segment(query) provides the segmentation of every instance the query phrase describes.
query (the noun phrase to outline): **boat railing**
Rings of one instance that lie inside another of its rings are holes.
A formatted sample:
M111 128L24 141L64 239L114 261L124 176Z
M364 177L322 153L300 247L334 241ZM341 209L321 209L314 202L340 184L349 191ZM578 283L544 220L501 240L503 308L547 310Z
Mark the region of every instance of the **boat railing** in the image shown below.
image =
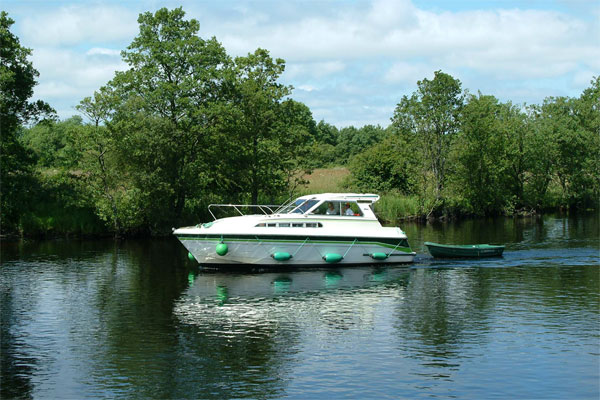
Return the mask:
M241 211L244 209L258 209L262 214L267 215L273 214L274 210L278 209L281 205L260 205L238 204L210 204L207 209L215 221L217 218L214 214L212 208L216 209L223 208L231 208L240 215L243 216L248 214Z

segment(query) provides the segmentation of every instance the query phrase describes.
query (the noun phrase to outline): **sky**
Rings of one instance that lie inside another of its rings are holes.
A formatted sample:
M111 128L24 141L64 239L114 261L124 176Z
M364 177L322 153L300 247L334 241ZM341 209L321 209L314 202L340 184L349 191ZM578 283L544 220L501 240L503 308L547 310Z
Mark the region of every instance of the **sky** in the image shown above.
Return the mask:
M32 49L31 61L40 74L33 99L43 99L56 109L61 120L77 114L75 107L85 96L90 96L113 77L115 71L128 69L120 55L138 33L137 16L143 12L182 6L187 18L200 21L199 37L206 38L215 37L232 57L245 55L259 48L267 49L273 57L286 60L286 69L279 82L293 86L292 98L305 104L310 108L316 121L323 120L338 127L373 125L388 126L396 106L403 96L415 93L418 80L433 78L435 71L440 70L460 80L463 88L474 94L494 95L502 101L517 104L541 104L546 97L557 96L578 97L594 77L600 75L600 0L428 0L400 0L196 1L114 1L2 0L0 9L6 11L15 22L10 31L19 37L22 46Z

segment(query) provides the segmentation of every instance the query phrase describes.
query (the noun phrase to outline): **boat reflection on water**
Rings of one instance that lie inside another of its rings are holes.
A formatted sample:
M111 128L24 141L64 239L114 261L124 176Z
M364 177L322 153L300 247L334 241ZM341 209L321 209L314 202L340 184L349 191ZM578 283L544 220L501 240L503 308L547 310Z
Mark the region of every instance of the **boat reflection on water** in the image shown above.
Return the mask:
M193 271L188 277L190 284L174 304L174 313L182 323L206 327L207 331L212 331L218 326L221 333L225 330L229 333L241 332L250 325L279 324L284 320L288 321L295 320L294 315L298 313L311 314L318 318L326 314L339 316L345 314L357 316L364 322L370 320L376 304L381 301L382 287L389 297L403 296L409 279L410 269L403 267L360 266L360 267L297 270L281 272L240 273Z
M191 271L188 276L189 286L183 297L189 297L207 299L215 299L220 302L225 302L230 298L244 297L249 298L257 297L264 298L302 292L315 292L331 289L345 289L367 287L408 276L409 269L401 267L386 267L374 266L372 267L356 267L313 270L296 270L292 272L262 272L253 274L221 272Z

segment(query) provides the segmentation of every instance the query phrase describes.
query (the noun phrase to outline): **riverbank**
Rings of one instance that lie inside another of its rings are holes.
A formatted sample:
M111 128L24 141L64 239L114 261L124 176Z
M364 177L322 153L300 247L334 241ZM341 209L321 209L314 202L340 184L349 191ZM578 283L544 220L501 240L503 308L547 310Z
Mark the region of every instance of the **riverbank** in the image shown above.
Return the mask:
M0 229L0 239L5 240L24 238L42 239L47 238L68 238L72 237L85 238L118 237L165 237L170 235L171 226L123 232L116 232L98 215L94 209L79 198L79 192L74 190L69 186L53 184L49 179L41 190L41 201L36 202L29 212L21 216L18 229L11 232ZM509 207L489 215L478 215L472 212L458 200L453 198L435 199L431 197L407 196L397 192L380 193L380 199L375 205L375 213L384 224L401 225L407 221L434 221L463 220L494 216L502 216L514 218L533 218L541 215L559 213L566 215L580 213L585 210L570 210L557 207L547 207L543 209L529 209ZM331 192L362 192L351 185L351 172L344 166L337 167L314 169L312 173L302 176L307 183L296 190L296 195ZM192 224L208 221L211 217L205 212L187 223Z

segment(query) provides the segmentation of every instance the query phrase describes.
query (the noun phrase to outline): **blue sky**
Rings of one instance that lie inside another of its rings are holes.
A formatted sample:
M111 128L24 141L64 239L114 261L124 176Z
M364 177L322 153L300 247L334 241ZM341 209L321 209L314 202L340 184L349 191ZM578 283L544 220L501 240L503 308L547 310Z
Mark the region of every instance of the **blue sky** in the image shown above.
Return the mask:
M133 40L138 31L137 16L142 12L182 6L188 17L200 21L200 37L215 36L232 56L244 55L260 47L269 50L272 56L286 59L286 71L280 81L294 86L292 97L310 107L316 121L323 120L339 127L372 124L388 125L396 105L403 96L415 92L417 80L433 77L434 71L441 70L459 79L472 94L480 91L514 103L539 104L548 96L579 96L594 76L600 75L600 1L594 0L495 0L427 1L423 0L289 1L53 1L3 0L2 7L15 22L12 29L23 45L33 50L32 60L40 75L34 96L50 103L63 119L77 113L73 107L113 77L115 71L127 68L118 54Z

